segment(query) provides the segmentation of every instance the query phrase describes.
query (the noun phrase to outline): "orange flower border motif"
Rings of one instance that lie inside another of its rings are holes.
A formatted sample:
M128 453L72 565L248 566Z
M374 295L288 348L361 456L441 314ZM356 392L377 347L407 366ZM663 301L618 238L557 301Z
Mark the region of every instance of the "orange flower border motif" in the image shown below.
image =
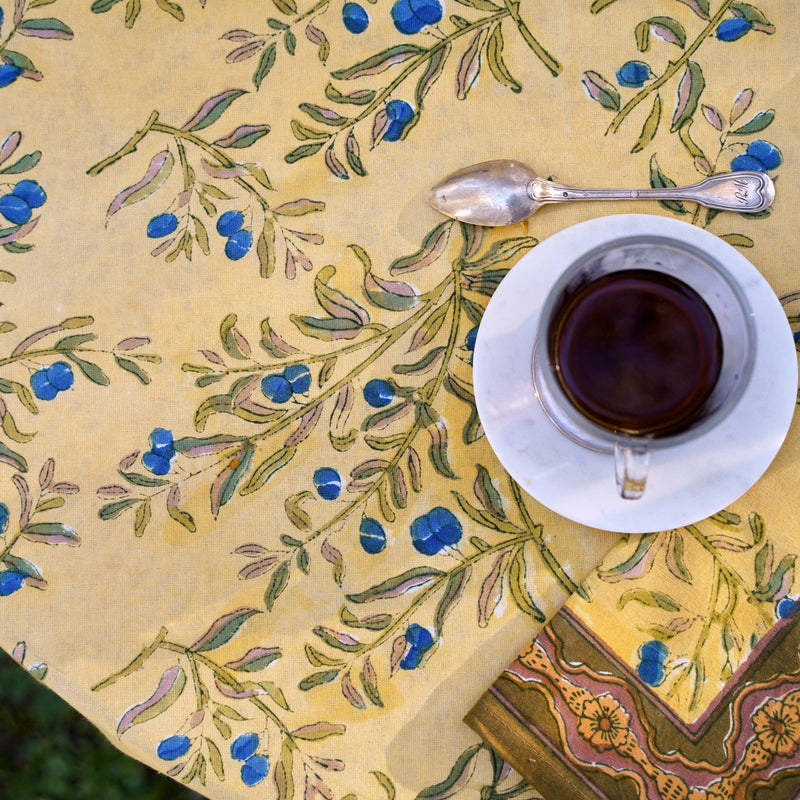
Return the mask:
M800 620L778 624L761 657L732 681L713 714L705 719L701 730L693 731L671 719L647 693L645 686L596 641L589 641L577 620L563 609L500 677L465 719L467 723L550 800L559 800L567 789L576 800L735 800L757 796L761 800L797 800L800 783Z

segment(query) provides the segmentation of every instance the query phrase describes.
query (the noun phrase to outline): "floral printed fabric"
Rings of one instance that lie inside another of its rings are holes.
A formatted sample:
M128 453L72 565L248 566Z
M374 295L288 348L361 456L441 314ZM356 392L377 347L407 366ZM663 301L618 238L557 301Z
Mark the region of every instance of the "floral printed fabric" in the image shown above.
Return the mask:
M531 796L532 790L460 721L482 692L612 547L619 537L582 528L547 511L505 474L483 437L472 390L470 357L488 297L519 257L551 233L601 212L597 206L551 207L517 226L492 231L444 220L424 204L424 192L435 180L468 163L514 156L561 182L599 186L672 185L730 169L756 169L780 178L775 209L754 219L673 202L648 208L705 227L746 251L783 299L793 323L798 311L792 144L799 133L791 72L793 23L786 10L723 0L559 4L484 0L264 0L0 0L0 85L5 109L0 137L0 482L0 644L97 724L119 747L212 798L370 798ZM705 675L722 682L755 645L737 614L770 605L787 618L796 611L795 436L791 435L775 465L734 511L725 511L721 536L758 589L727 609L739 584L728 566L702 576L687 554L702 539L687 530L612 553L606 568L621 577L630 558L683 585L710 578L718 601L684 623L652 585L622 605L664 610L645 642L618 642L650 686L679 682L676 703L705 704L698 667L685 665L673 644L708 631L683 649L714 644ZM783 703L752 719L762 740L781 753L792 748L797 707ZM581 724L613 748L621 717L599 697Z

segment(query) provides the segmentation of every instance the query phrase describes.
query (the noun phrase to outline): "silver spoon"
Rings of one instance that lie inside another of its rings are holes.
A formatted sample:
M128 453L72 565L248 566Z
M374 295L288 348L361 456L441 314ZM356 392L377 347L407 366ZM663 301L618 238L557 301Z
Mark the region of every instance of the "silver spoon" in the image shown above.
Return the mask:
M459 170L435 185L426 195L427 202L435 209L446 215L468 223L485 226L511 225L528 218L546 203L561 203L579 200L681 200L699 203L710 208L743 212L756 212L764 210L772 204L775 194L774 184L768 176L755 170L714 175L688 187L653 188L634 190L580 189L560 185L539 177L530 167L513 160L494 160L481 163Z

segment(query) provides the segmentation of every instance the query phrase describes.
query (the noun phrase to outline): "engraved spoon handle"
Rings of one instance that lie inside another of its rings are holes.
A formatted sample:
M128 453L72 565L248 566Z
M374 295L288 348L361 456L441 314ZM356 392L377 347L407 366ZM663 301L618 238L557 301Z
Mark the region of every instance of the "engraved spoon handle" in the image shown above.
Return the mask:
M774 184L768 175L754 171L743 171L729 174L713 175L695 184L683 187L650 188L637 190L581 189L561 185L536 177L527 186L527 195L536 203L559 203L580 200L629 200L633 199L680 200L699 203L709 208L747 212L756 212L764 210L772 204L775 194Z

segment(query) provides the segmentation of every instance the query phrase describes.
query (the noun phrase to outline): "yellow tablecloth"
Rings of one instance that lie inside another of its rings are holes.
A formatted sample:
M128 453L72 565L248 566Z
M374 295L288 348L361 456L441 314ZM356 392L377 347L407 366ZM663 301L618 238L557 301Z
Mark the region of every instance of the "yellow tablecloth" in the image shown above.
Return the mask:
M794 62L799 36L790 6L710 0L554 3L481 0L379 0L373 3L218 0L5 0L0 30L2 310L0 316L1 645L102 729L118 747L212 798L477 797L485 785L508 790L518 783L460 720L484 690L619 539L572 524L545 509L508 479L481 433L470 382L474 330L493 289L521 255L551 233L602 212L642 211L636 204L548 206L527 223L491 231L444 220L424 204L424 191L461 165L512 156L565 184L604 186L684 185L716 171L756 167L778 179L773 212L756 219L676 204L646 208L705 227L746 252L793 314L798 293L795 142L799 131ZM780 597L795 597L797 433L795 429L768 473L741 502L740 520L755 511L778 540L768 569L782 567Z

